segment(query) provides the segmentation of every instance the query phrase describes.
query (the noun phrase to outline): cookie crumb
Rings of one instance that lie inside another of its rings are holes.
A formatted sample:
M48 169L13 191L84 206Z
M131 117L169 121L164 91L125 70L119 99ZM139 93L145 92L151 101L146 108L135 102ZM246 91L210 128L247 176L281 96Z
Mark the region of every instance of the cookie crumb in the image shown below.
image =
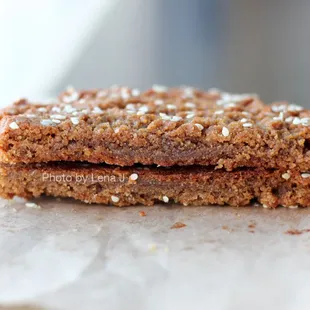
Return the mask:
M289 229L291 230L287 230L285 233L285 234L294 235L301 235L301 234L310 232L310 229L301 229L303 230L295 229Z
M254 221L252 222L248 225L248 228L253 229L256 227L256 223Z
M145 211L141 210L143 211L139 211L139 216L143 217L147 216L146 215Z
M295 235L299 235L303 233L302 230L292 229L287 231L286 230L285 234Z
M187 225L181 222L177 222L171 226L170 229L177 229L182 228L187 226Z
M37 203L29 202L24 205L28 208L42 209L41 208L41 206L36 204Z

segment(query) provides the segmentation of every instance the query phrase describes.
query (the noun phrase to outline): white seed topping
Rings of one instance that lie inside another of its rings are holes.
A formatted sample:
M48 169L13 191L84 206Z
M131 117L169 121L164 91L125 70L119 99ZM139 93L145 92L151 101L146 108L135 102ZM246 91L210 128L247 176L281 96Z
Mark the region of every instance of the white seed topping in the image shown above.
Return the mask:
M284 114L285 113L281 112L280 111L279 116L275 117L273 117L273 120L279 121L277 120L282 121L284 120Z
M147 113L149 110L150 109L146 106L142 106L137 110L140 112L142 112Z
M176 106L172 104L167 104L167 107L169 110L176 109Z
M109 97L112 99L116 99L120 98L120 95L117 93L111 93Z
M138 179L138 174L134 173L130 175L129 179L134 181Z
M163 196L163 198L162 198L165 203L168 203L169 202L169 198L167 196Z
M159 113L159 116L164 120L170 120L170 116L166 115L168 114L163 113Z
M178 116L172 116L171 119L171 121L177 121L175 122L182 120L182 117Z
M125 108L131 110L135 110L135 105L131 103L129 104L127 104Z
M167 92L168 88L164 86L155 84L152 86L153 91L157 92L158 93L162 93Z
M301 125L307 126L309 124L310 120L310 118L303 118L295 117L293 121L293 124L296 125L303 124Z
M269 209L270 207L268 205L264 204L263 205L262 204L263 208Z
M246 118L243 118L239 121L243 123L244 123L248 121Z
M196 106L194 103L190 102L186 102L184 106L187 108L195 108Z
M297 209L298 207L298 205L292 205L287 207L290 209Z
M51 119L52 122L55 123L59 124L61 121L57 119Z
M303 178L309 178L310 177L310 173L302 173L301 176Z
M229 135L229 129L227 127L223 127L222 130L222 134L224 137L228 137Z
M234 102L238 102L249 99L253 98L257 98L258 96L255 94L234 94L223 92L221 95L222 99L226 101Z
M165 102L164 101L160 99L156 99L154 102L155 105L161 105Z
M201 124L195 123L197 124L194 124L199 130L203 130L204 128Z
M293 117L291 116L290 116L286 118L285 121L285 122L289 123L293 121Z
M213 94L216 95L220 94L222 91L217 88L209 88L207 92L213 95Z
M79 97L79 93L74 90L74 88L70 88L72 89L68 89L66 90L70 92L70 94L63 96L62 100L66 103L70 103L77 100Z
M76 108L73 108L71 105L67 104L66 104L63 109L64 111L64 112L68 113L72 113L72 112L76 111Z
M250 123L245 123L244 122L243 127L248 128L254 126Z
M71 117L70 119L73 124L75 125L79 124L79 118L77 117Z
M130 98L130 95L128 89L124 88L122 88L121 91L121 95L122 99L126 100Z
M62 110L58 107L54 107L50 110L57 113L60 113L61 111Z
M191 87L185 87L183 91L184 97L191 98L194 96L194 89Z
M96 107L93 108L92 113L96 114L100 114L103 113L103 110L100 108L96 106Z
M221 100L217 100L216 103L216 104L221 106L226 104L228 103L224 100L220 99Z
M48 110L46 109L47 108L41 107L37 109L39 112L45 112Z
M190 113L185 117L188 119L195 117L195 114L194 113Z
M31 118L33 118L37 116L34 114L26 114L26 117Z
M140 90L135 88L136 89L132 89L132 96L136 96L135 97L140 95Z
M287 110L291 112L303 111L301 110L305 109L301 106L295 104L291 104L289 105Z
M283 179L288 180L290 179L290 173L288 172L284 173L283 172L282 177Z
M102 90L98 91L96 96L99 97L103 97L107 96L108 92L105 90Z
M232 102L228 103L223 106L226 108L236 107L236 104Z
M287 106L282 104L283 105L278 105L278 106L276 105L271 107L271 110L274 112L285 112L287 108Z
M224 110L218 110L214 112L215 115L219 114L223 114L224 112Z
M41 207L35 203L31 202L29 202L24 205L29 208L33 208L40 209Z
M119 197L112 195L111 198L112 202L116 203L119 202L120 198L119 200Z
M57 114L53 114L49 116L51 117L50 118L63 120L67 118L63 115Z
M40 121L41 125L46 126L48 126L53 124L52 120L48 119L44 119Z
M9 125L10 128L15 130L16 129L20 128L19 127L17 123L15 122L11 122Z

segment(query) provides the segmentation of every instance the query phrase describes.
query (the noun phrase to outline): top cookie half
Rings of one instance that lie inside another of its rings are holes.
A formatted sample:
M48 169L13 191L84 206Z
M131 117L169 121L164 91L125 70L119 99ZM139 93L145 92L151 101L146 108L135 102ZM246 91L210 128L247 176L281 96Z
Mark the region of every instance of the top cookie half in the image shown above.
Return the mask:
M237 167L298 168L302 171L310 171L310 112L297 105L280 102L269 105L262 103L257 96L248 94L239 95L220 92L216 90L202 91L190 87L168 88L161 86L154 86L145 92L125 87L114 87L99 90L77 91L71 88L62 94L55 102L48 104L32 103L23 99L16 102L11 106L2 110L0 117L0 161L8 163L24 163L58 161L83 161L128 166L138 163L148 165L154 164L163 166L182 165L209 165L230 170Z

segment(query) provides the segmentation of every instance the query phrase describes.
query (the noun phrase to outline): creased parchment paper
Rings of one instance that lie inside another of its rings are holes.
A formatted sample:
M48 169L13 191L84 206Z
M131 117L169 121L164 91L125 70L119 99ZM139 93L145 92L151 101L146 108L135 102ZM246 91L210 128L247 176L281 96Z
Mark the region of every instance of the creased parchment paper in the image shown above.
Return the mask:
M310 209L283 209L269 210L258 207L242 208L220 207L180 207L166 206L118 208L82 204L71 200L60 200L44 198L35 201L41 209L26 207L22 200L11 202L0 200L0 309L162 309L227 309L231 310L250 309L310 309L310 232L300 230L310 228ZM170 229L178 221L187 226L177 229ZM295 235L284 233L293 229L303 233ZM143 210L147 216L138 215Z

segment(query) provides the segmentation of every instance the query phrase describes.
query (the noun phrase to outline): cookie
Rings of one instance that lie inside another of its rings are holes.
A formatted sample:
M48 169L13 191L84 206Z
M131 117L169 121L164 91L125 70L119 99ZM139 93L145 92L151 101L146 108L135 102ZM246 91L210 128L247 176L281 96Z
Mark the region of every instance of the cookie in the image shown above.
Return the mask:
M310 129L310 112L297 105L282 102L266 105L256 95L246 94L239 95L226 93L216 90L202 91L190 87L170 88L156 85L144 92L126 87L112 87L108 89L81 91L69 89L56 100L48 104L38 104L21 99L0 113L0 161L6 163L26 163L60 161L84 161L94 163L105 163L122 166L131 166L135 164L169 166L178 165L182 166L193 165L213 166L230 170L240 167L263 167L268 168L310 170Z
M69 197L89 203L111 204L117 206L127 206L139 204L150 205L157 203L191 205L220 205L245 206L257 201L268 207L273 208L281 205L287 207L310 206L310 174L293 171L270 170L262 168L247 168L239 169L229 172L223 169L214 170L213 167L194 166L186 167L147 167L143 166L127 167L120 167L98 164L68 163L54 163L43 164L18 164L12 165L0 164L0 196L7 199L17 196L29 199L43 195L59 197Z

